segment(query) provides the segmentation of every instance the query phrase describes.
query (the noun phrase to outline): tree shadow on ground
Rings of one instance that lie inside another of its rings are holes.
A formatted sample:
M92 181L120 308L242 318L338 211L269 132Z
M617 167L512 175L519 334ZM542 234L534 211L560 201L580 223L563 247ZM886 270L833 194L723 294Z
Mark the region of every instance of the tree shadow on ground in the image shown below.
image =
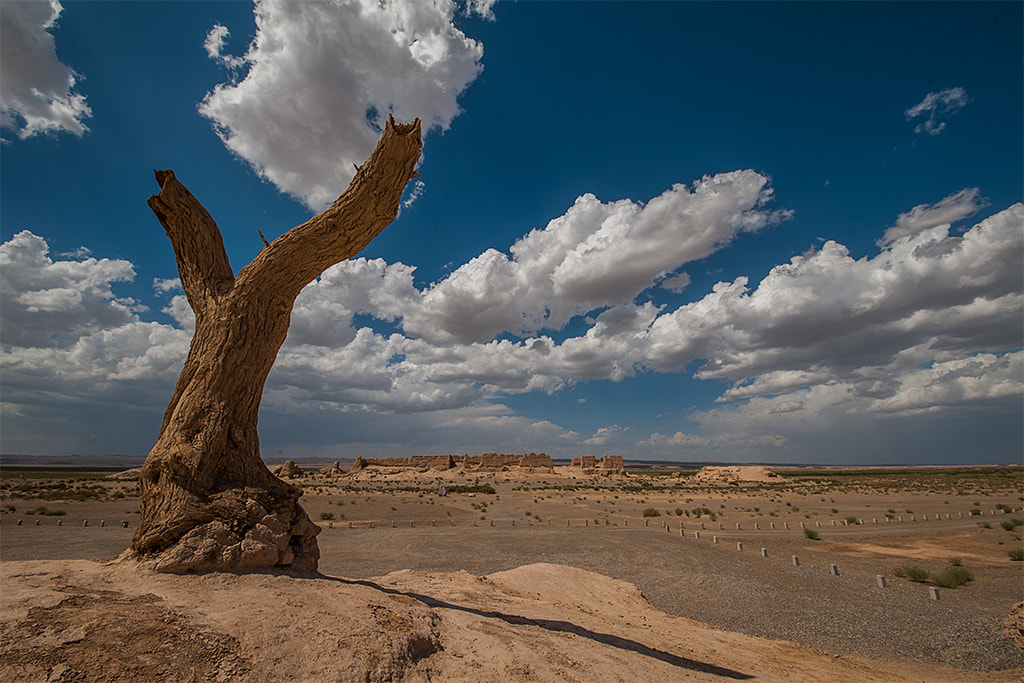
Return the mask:
M690 659L654 648L639 642L611 634L596 632L570 622L559 620L532 618L455 604L429 596L385 587L368 580L346 579L321 575L316 577L350 585L360 585L374 589L389 595L400 595L414 599L431 608L456 610L476 615L484 618L501 620L509 624L533 626L554 632L568 633L607 645L665 662L678 668L702 672L725 678L737 680L750 680L755 676L711 664Z

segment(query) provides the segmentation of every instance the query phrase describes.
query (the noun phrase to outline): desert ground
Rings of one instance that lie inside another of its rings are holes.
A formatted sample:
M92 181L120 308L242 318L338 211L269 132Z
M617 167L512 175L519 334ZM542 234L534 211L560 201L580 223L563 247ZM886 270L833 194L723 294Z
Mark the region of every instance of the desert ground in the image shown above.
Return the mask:
M156 574L115 558L129 546L140 506L134 481L62 472L3 472L0 506L0 675L5 680L177 680L630 681L663 680L1020 681L1024 672L1024 616L1016 606L1024 600L1024 548L1024 473L1020 467L779 471L771 478L752 470L734 482L678 470L634 472L628 476L591 476L561 466L550 472L459 473L372 468L351 476L309 472L291 481L303 488L303 505L320 527L320 577L302 579L278 572L176 576Z

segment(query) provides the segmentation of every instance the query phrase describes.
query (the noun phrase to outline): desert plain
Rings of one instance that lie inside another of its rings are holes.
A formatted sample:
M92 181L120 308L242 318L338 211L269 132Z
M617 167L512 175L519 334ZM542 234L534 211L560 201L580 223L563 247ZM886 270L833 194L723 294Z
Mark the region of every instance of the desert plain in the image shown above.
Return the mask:
M563 467L483 472L375 467L351 473L308 470L292 479L311 518L321 526L319 577L297 577L281 572L176 576L151 572L121 558L139 521L136 482L76 471L0 471L0 677L20 681L166 680L433 681L1020 681L1024 672L1024 543L1024 470L1020 467L813 469L696 473L685 468L633 469L625 476Z

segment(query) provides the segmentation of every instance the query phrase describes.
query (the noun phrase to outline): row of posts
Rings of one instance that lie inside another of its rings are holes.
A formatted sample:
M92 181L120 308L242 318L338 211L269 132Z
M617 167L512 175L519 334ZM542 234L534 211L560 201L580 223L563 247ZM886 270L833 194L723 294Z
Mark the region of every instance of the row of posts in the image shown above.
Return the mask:
M128 528L130 524L126 521L121 521L121 528ZM649 527L649 518L643 518L644 527ZM843 519L841 526L848 526L850 523L848 519ZM756 522L753 525L754 530L760 530L760 524ZM89 520L83 520L83 527L89 527ZM704 522L699 522L701 531L706 529ZM941 514L937 514L933 516L937 521L942 519ZM896 516L901 523L905 521L903 515ZM788 522L784 522L783 526L787 531L790 527ZM929 516L926 514L922 516L923 521L929 521ZM892 523L892 518L885 517L885 523ZM584 526L589 526L590 519L584 519ZM719 530L724 530L724 523L718 523ZM770 525L770 530L775 530L776 526L773 521ZM742 530L741 523L736 523L736 530ZM917 520L916 515L911 515L911 521L916 522ZM863 524L865 521L861 518L854 524ZM328 522L328 528L334 528L334 522ZM18 518L17 525L20 526L23 524L23 520ZM566 519L566 527L571 526L571 520ZM353 521L348 521L348 527L353 529ZM396 527L396 521L392 520L391 525L392 529ZM669 531L669 524L663 522L664 528ZM105 527L105 521L101 519L99 526ZM837 526L836 520L830 520L833 527ZM437 527L437 520L432 520L431 525ZM950 513L945 513L945 519L951 519ZM37 518L35 525L40 527L41 521ZM804 522L800 522L800 529L806 528ZM684 522L680 521L679 529L682 531ZM963 518L964 516L962 512L958 512L958 518ZM821 527L821 522L814 522L817 528ZM878 518L872 518L872 523L877 524ZM605 519L604 525L608 526L610 523L608 519ZM624 519L624 526L628 527L628 519ZM374 522L370 521L369 525L370 529L374 527ZM62 520L58 519L57 526L62 526ZM998 510L992 510L991 515L995 516ZM511 522L512 527L516 525L514 518ZM410 527L415 527L415 522L410 522ZM455 520L451 520L451 526L455 526ZM491 519L490 526L494 526L495 522ZM547 523L550 527L552 521L549 519ZM1006 509L1000 509L1005 515ZM973 516L981 516L980 510L978 515L970 515ZM474 526L479 525L474 520ZM600 525L595 522L595 527Z

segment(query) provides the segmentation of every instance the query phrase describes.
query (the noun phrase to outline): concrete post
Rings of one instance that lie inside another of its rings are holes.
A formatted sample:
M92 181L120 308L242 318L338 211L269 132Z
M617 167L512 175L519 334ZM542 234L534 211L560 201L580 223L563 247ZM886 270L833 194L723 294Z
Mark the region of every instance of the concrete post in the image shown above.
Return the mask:
M877 575L876 580L878 587L882 588L886 588L887 584L886 579L884 575Z
M743 550L743 546L742 542L737 542L737 550L741 551Z
M932 600L939 601L939 591L937 587L929 587L929 595Z
M718 536L713 536L713 543L718 543Z
M836 564L830 564L830 573L835 576L839 576L839 572L838 567Z
M798 556L794 555L792 557L792 562L794 566L799 566L800 562Z
M761 556L765 558L768 556L767 549L768 548L760 548Z

